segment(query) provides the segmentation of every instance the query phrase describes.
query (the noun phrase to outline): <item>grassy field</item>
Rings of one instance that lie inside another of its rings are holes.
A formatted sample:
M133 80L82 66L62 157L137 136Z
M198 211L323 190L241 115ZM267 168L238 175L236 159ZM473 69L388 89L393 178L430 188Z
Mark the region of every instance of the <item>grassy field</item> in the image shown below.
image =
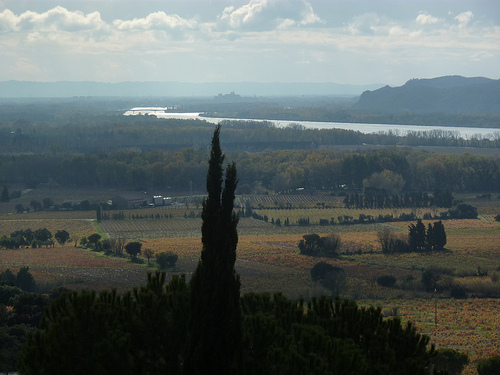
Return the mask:
M324 226L314 225L321 218L335 217L339 212L356 218L360 214L397 214L396 210L372 210L347 210L339 206L339 197L296 196L287 203L280 197L251 197L256 212L269 218L288 218L293 225L292 217L309 217L312 225L305 227L295 225L277 227L269 222L242 217L238 226L239 238L236 268L241 277L243 291L281 291L292 298L307 298L329 292L310 280L310 270L316 262L325 261L346 270L347 284L341 296L355 299L361 304L380 305L387 316L399 315L403 321L412 320L421 331L428 334L437 347L447 347L466 352L473 362L464 373L474 374L477 361L500 353L498 347L500 299L483 297L489 295L500 295L500 227L493 217L500 212L499 201L464 197L478 208L480 218L473 220L444 220L448 240L445 251L431 254L383 255L377 240L377 232L385 228L405 236L409 222ZM59 229L66 229L74 240L98 231L106 236L142 241L143 249L150 248L155 252L172 251L179 255L177 268L169 273L192 273L197 265L201 249L199 208L188 201L180 208L164 208L124 211L126 219L95 222L95 212L42 212L18 214L6 213L0 216L0 235L19 229L47 228L53 233ZM107 257L99 253L77 247L72 245L37 249L0 250L0 272L9 267L14 271L27 264L38 282L48 287L63 285L75 289L90 288L98 290L116 288L120 291L144 283L148 272L156 269L144 259L139 263L134 263L125 257ZM340 256L332 260L300 255L297 245L304 234L314 233L325 235L334 232L341 236ZM444 287L439 293L430 294L423 291L420 282L422 271L436 266L445 272L441 281ZM446 285L462 285L468 290L469 298L462 300L451 299ZM396 286L391 288L378 286L376 279L383 275L393 275L397 280ZM132 215L149 216L160 214L162 219L131 219ZM243 205L249 197L240 198Z

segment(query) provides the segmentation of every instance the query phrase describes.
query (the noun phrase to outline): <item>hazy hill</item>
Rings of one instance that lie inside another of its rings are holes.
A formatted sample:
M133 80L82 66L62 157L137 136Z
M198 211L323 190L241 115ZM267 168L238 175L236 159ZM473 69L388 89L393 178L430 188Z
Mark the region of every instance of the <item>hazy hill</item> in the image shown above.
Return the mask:
M71 82L67 81L55 82L9 81L0 82L0 98L37 98L86 96L117 97L200 97L224 95L233 92L242 96L290 96L313 95L334 95L359 96L364 90L373 90L381 85L345 85L333 83L311 83L303 82L291 83L225 82L201 83L169 82L124 82L116 83L94 82Z
M407 82L402 86L393 88L388 86L372 91L364 91L354 108L367 112L382 113L396 113L401 112L458 114L465 113L500 114L500 81L481 77L468 78L459 76L446 76L430 79L413 79Z

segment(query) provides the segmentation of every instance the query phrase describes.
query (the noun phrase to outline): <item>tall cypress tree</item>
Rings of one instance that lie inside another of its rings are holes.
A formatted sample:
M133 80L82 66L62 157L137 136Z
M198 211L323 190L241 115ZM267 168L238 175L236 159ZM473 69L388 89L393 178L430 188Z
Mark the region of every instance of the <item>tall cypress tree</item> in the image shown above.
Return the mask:
M226 169L224 185L222 188L224 155L221 150L219 141L220 125L214 130L206 184L208 196L203 202L202 219L202 251L198 266L191 280L192 307L188 342L184 368L186 374L234 374L238 372L241 355L241 339L240 280L234 269L238 239L237 229L238 217L233 211L233 204L237 182L236 163L229 164Z

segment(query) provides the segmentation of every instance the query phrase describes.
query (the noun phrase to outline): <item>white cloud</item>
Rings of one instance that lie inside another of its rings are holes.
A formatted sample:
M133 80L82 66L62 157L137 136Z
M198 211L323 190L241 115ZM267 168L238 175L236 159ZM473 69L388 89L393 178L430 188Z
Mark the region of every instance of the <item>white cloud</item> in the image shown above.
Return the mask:
M113 21L113 25L119 30L140 30L163 29L193 29L197 26L197 22L193 20L188 20L183 18L176 14L172 15L168 15L162 11L152 13L143 18L135 18L129 21L120 19Z
M348 28L349 32L353 35L358 35L363 34L365 35L374 34L375 30L378 28L381 23L381 19L377 13L366 13L352 18L348 24Z
M426 13L422 13L418 15L416 19L416 23L419 24L423 25L434 24L438 23L440 21L439 18L433 16Z
M480 51L473 54L472 53L471 60L474 61L478 62L493 57L493 55L492 54L485 51Z
M451 3L437 6L427 2L425 12L416 5L412 10L375 7L372 2L357 0L355 7L328 0L194 0L176 2L175 8L168 2L146 1L145 5L129 1L111 2L90 1L60 0L67 7L47 5L45 10L41 5L28 11L25 5L0 8L0 80L46 77L41 79L75 79L143 80L147 77L157 80L229 80L293 80L340 81L345 83L394 82L386 78L390 70L409 71L417 78L422 71L452 74L461 74L464 66L478 69L473 75L488 75L480 70L486 66L497 75L500 52L500 25L492 12L474 7L459 9ZM448 6L452 12L447 14Z
M51 31L66 31L71 32L89 30L100 30L108 27L101 17L98 11L87 14L79 11L70 11L58 5L57 7L43 13L39 13L28 11L15 18L15 24L13 29L17 31L24 31L35 30L44 32Z
M305 26L323 22L320 17L316 15L310 3L300 0L281 0L277 1L269 0L251 0L248 4L238 7L232 6L226 7L218 18L217 25L219 29L235 29L259 31L270 30L281 28L287 28L295 26Z
M471 11L467 11L462 13L461 13L455 17L454 18L458 23L460 27L463 27L467 26L474 16L472 12Z

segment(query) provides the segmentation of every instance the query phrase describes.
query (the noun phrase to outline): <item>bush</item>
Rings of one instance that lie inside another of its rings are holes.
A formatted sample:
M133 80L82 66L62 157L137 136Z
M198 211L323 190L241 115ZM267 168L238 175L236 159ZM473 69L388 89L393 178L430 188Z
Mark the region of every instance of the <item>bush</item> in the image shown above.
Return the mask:
M344 270L341 268L333 266L325 262L317 262L311 270L311 277L313 281L319 282L326 288L331 291L332 295L338 295L344 287L346 282L346 278Z
M328 272L332 272L334 270L334 266L330 264L323 261L315 264L310 271L312 280L316 282L321 281Z
M0 305L12 305L12 301L16 296L21 294L23 293L21 289L15 286L5 285L0 285Z
M459 203L458 205L454 207L449 209L448 213L451 219L476 219L478 215L477 210L478 209L468 204L463 203Z
M29 292L34 292L36 288L36 284L34 279L30 272L29 271L29 266L27 266L20 268L20 269L16 276L16 283L17 287L18 287L24 291Z
M460 286L453 286L450 292L450 296L451 298L460 299L465 299L467 298L467 294L464 288Z
M299 242L298 246L301 254L305 255L323 257L332 257L336 255L341 242L339 236L331 232L328 236L322 237L316 234L303 235L303 239Z
M178 255L170 251L166 252L157 253L155 258L158 265L159 265L160 269L174 268L178 259Z
M434 292L437 288L437 284L441 277L441 276L437 271L430 269L426 270L422 273L421 283L423 284L425 291L430 292Z
M440 371L438 372L447 373L451 375L457 375L461 374L466 365L469 363L469 358L465 353L461 353L455 350L451 349L438 349L435 356L431 359L431 363L434 365L434 369Z
M388 287L392 287L394 286L396 282L396 278L394 276L390 275L384 275L377 278L377 284L380 286Z
M495 356L485 360L478 363L477 369L478 375L498 375L500 372L500 356Z

